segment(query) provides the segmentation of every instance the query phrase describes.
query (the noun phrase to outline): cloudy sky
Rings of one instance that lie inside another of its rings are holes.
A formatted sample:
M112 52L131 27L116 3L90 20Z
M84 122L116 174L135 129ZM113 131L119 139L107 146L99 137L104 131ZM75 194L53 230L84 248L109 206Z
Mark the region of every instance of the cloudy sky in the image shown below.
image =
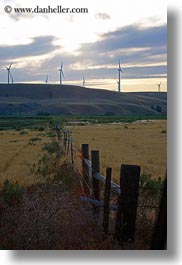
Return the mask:
M24 82L45 83L47 74L49 78L49 83L59 83L59 70L62 60L63 62L64 78L63 83L70 84L82 85L83 74L86 81L86 86L91 87L117 90L117 85L118 73L117 68L119 59L121 62L121 66L123 70L121 83L123 91L157 91L157 84L161 82L161 90L166 92L167 86L167 9L165 0L129 0L125 1L121 0L114 0L110 1L102 0L31 0L27 1L19 0L1 0L0 7L0 83L7 83L7 70L4 68L12 62L12 73L15 83ZM34 9L38 6L42 8L62 6L62 8L87 8L88 13L76 14L65 14L61 13L57 14L35 13L15 13L13 8L30 8ZM7 5L12 7L12 13L7 13L3 10Z

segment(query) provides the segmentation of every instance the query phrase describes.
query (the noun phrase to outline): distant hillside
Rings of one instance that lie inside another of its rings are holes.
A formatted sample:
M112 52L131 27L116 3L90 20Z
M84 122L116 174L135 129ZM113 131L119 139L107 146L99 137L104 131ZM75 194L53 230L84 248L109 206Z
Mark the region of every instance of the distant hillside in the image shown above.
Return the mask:
M107 90L95 89L90 89L77 86L65 85L51 85L29 84L0 84L0 115L39 114L75 114L102 115L108 115L121 114L125 115L136 114L151 114L149 115L158 114L166 114L167 110L167 93L163 92L159 93L153 92L140 92L120 93Z

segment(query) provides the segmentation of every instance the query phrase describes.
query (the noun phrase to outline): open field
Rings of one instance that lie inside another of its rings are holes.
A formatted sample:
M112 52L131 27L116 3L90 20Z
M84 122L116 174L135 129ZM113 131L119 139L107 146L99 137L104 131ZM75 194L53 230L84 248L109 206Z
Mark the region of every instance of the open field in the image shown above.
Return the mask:
M51 141L49 124L53 127L56 122L60 122L60 124L77 124L77 122L85 126L67 126L73 133L73 144L80 148L82 143L86 143L90 144L90 149L99 149L102 169L102 174L105 174L105 169L108 165L113 168L113 178L118 180L120 164L137 164L141 166L143 172L151 174L153 178L164 177L166 169L166 137L166 120L155 120L148 122L137 121L133 122L124 122L113 124L107 122L133 121L138 117L132 116L125 117L119 116L110 117L98 116L89 117L79 116L50 116L48 117L0 117L0 135L1 139L0 146L0 185L5 179L14 180L18 180L20 184L27 185L33 183L37 178L35 172L37 168L37 164L43 155L42 147Z
M102 174L105 174L106 167L113 167L113 179L119 180L120 164L133 164L140 165L143 173L151 174L152 178L164 178L166 170L167 156L167 144L166 121L162 121L141 121L130 123L99 125L75 126L71 126L67 127L73 132L73 145L76 145L80 149L81 144L85 143L89 144L91 150L97 149L100 150L100 158Z
M32 130L25 129L20 131L12 130L5 130L0 132L1 141L0 144L0 185L7 179L13 181L17 181L21 184L25 186L30 184L37 180L34 173L37 167L38 160L42 157L43 153L42 148L45 143L49 143L51 141L48 132L44 131L43 132Z

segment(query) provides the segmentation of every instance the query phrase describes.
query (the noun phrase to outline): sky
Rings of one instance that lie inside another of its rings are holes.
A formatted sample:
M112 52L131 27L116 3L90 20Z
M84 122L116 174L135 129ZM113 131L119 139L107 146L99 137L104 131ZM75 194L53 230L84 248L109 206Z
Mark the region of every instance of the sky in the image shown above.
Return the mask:
M11 72L15 83L25 82L45 84L46 76L48 75L49 84L59 84L59 69L62 61L64 74L63 83L68 84L82 85L83 75L86 81L85 86L88 87L107 89L117 91L118 87L118 61L120 60L123 72L121 75L121 90L125 92L142 91L157 91L157 84L161 83L161 91L167 91L167 6L165 0L129 0L125 1L121 0L114 0L110 1L102 0L64 0L60 1L54 0L31 0L27 1L11 0L1 0L0 7L0 83L7 83L7 70L4 68L12 62L12 67ZM3 10L7 5L13 8L21 7L24 8L42 8L62 6L62 8L87 8L88 13L67 14L63 13L56 14L36 13L15 13L13 9L11 13L7 13Z

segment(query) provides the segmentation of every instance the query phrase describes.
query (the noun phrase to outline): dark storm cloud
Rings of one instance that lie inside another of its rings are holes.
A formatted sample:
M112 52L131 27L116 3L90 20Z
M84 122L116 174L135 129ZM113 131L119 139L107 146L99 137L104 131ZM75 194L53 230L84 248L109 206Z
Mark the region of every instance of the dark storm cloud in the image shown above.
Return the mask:
M46 54L50 52L55 50L57 48L61 48L52 44L55 38L52 36L43 36L41 37L35 37L30 44L17 45L5 46L1 45L0 48L0 59L3 60L12 60L18 58L32 56L36 56Z
M112 32L106 33L101 35L101 40L97 42L94 44L87 43L82 45L81 50L87 52L93 51L98 52L111 51L123 48L136 48L153 47L153 48L166 45L167 39L167 30L166 26L155 27L151 28L142 28L132 25L134 26L128 26Z
M108 33L100 35L100 40L94 43L82 44L78 54L71 54L65 53L48 60L47 64L51 71L51 67L55 69L55 76L57 76L58 68L62 60L64 61L65 79L70 80L76 80L81 78L83 74L89 78L95 79L96 78L117 78L118 59L120 59L122 64L127 64L127 67L123 68L124 71L123 78L140 78L159 77L160 75L167 76L167 66L165 66L167 59L166 34L166 26L163 26L145 29L140 28L136 26L130 26ZM72 69L71 65L75 64L80 63L84 70L76 69ZM96 69L88 69L92 66L101 66ZM115 69L110 65L116 65ZM156 62L158 65L154 66ZM148 64L153 64L152 66Z
M110 68L102 67L102 65L112 64L116 64L116 68L117 68L118 59L120 59L122 64L127 64L136 65L136 67L127 67L124 76L131 78L139 77L144 78L154 75L167 74L167 68L164 64L166 63L167 59L167 29L166 25L155 27L146 28L142 28L136 25L132 25L110 32L100 35L100 40L94 43L90 43L82 44L80 50L80 60L87 63L91 66L97 65L101 65L101 68L96 70L90 70L94 76L98 76L97 77L103 73L104 77L106 72L108 74L108 78L112 76L112 72L117 70L116 69ZM155 63L162 65L154 66L147 66L147 64L156 64ZM146 67L140 67L140 64L146 64Z

